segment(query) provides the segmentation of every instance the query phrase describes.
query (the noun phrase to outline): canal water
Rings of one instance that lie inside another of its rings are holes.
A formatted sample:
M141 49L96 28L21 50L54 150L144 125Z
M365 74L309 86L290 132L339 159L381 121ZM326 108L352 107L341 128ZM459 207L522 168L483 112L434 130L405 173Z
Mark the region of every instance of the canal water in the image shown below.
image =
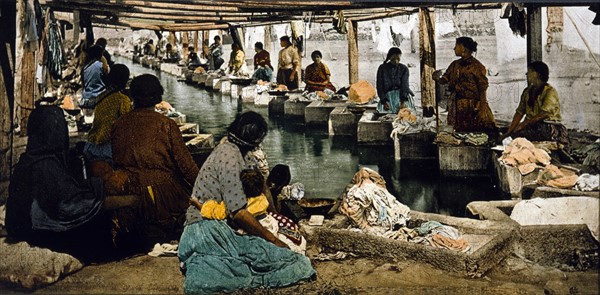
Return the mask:
M267 155L269 165L284 164L290 166L293 182L304 183L306 198L339 198L359 167L366 166L379 172L386 179L388 190L401 202L413 210L461 217L466 215L465 207L469 202L479 200L493 200L505 198L494 184L489 176L470 178L440 178L437 161L395 161L393 146L360 146L356 144L356 139L351 137L329 136L325 127L318 128L307 127L301 122L268 117L268 107L261 107L232 98L228 95L204 90L177 80L175 76L146 68L121 57L115 57L116 61L127 65L135 76L145 73L150 73L158 76L165 90L163 98L177 110L187 116L187 122L199 123L200 133L213 133L216 142L224 136L226 129L238 113L249 110L255 111L263 115L267 120L270 130L263 143L263 149Z

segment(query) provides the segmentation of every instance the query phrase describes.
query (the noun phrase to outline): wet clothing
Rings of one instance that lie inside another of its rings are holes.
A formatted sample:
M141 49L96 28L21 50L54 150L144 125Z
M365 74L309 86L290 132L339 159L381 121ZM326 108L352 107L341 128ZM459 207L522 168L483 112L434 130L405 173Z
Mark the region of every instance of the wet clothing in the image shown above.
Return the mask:
M88 141L84 150L87 158L91 160L97 159L108 160L112 161L112 153L110 145L110 138L112 129L114 124L118 118L130 112L131 108L131 101L129 97L121 92L110 89L103 93L99 98L94 113L94 120L91 129L88 134Z
M400 109L401 102L407 102L414 94L409 87L409 70L407 66L403 64L394 65L390 62L386 62L379 66L377 73L377 93L380 99L381 104L388 102L390 108L388 112L396 114Z
M324 89L329 89L335 92L336 88L333 85L329 80L331 74L328 68L325 64L321 63L314 63L307 66L305 70L305 74L306 90L310 92L321 91L326 90ZM328 81L327 85L318 85L310 83L309 81L323 83Z
M111 140L112 144L114 165L115 169L126 172L129 177L129 184L124 193L139 194L141 198L140 218L149 227L157 227L159 231L148 235L150 239L154 238L168 241L178 233L181 233L186 208L188 207L191 190L191 185L198 173L198 168L185 144L177 124L172 120L151 109L135 109L122 117L115 123Z
M290 285L300 280L309 278L316 273L307 258L288 249L278 247L260 237L249 235L238 235L222 218L227 217L238 210L248 206L248 200L244 193L240 176L241 170L257 166L250 157L243 157L238 146L228 141L224 141L215 148L204 164L196 180L192 194L204 205L209 204L213 208L225 208L224 212L211 211L210 215L203 212L202 216L196 207L190 205L187 215L187 223L180 240L178 256L185 271L184 292L188 294L210 294L223 291L228 292L243 288L274 287Z
M478 60L473 57L453 61L445 72L442 77L448 81L448 87L451 93L449 100L448 117L448 124L453 126L456 131L463 132L496 131L495 121L487 100L486 92L488 87L488 80L486 76L487 70Z
M39 232L52 233L67 233L85 225L97 216L104 202L103 185L101 179L93 178L89 181L79 181L69 174L67 168L67 156L69 145L68 128L64 117L63 110L55 106L39 106L31 113L28 123L28 130L29 136L25 153L20 158L10 179L9 194L6 205L6 227L10 236L22 238L27 240L35 239Z
M277 83L286 85L289 90L293 90L299 88L299 78L297 72L293 72L296 65L300 64L300 58L298 52L296 48L292 46L288 46L288 47L281 49L279 53L278 64L277 78ZM290 77L292 73L295 75L295 79L291 82Z

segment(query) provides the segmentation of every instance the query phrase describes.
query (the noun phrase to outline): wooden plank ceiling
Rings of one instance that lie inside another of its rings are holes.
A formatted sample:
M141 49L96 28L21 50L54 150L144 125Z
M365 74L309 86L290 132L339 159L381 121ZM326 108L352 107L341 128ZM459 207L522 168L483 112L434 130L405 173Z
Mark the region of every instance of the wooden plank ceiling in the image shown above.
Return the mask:
M331 22L336 11L343 11L345 18L361 21L414 13L425 2L409 1L391 1L357 0L346 1L332 0L307 1L229 0L173 0L169 1L161 0L40 0L41 4L60 12L77 12L91 14L93 23L129 27L133 29L146 29L168 31L190 31L227 28L231 25L243 27L278 23L294 20L302 20L316 22ZM500 7L500 3L445 4L446 1L434 1L428 6L445 7L457 9L475 9Z

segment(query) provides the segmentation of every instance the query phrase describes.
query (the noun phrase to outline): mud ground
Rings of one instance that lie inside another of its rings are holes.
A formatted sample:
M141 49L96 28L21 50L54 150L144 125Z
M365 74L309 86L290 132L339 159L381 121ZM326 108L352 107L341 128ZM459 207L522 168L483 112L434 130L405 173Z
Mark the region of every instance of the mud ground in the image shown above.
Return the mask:
M427 264L404 261L392 261L375 258L347 256L350 258L333 261L313 261L318 274L317 280L279 289L266 289L240 290L233 294L598 294L598 271L576 272L565 272L556 268L537 265L515 256L508 257L503 262L480 278L468 278L438 270ZM31 294L178 294L183 293L183 278L178 267L178 259L174 257L154 257L143 255L121 261L87 266L80 271L67 277L51 286L32 292ZM25 293L7 286L0 286L0 293L7 294Z

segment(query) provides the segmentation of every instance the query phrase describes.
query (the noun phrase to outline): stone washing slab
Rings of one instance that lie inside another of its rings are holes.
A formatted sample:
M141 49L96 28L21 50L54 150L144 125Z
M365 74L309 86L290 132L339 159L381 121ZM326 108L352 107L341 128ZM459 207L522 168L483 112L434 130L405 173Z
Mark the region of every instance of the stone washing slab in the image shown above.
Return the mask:
M452 272L471 277L479 277L503 259L511 252L514 233L514 228L504 226L498 222L490 221L481 221L464 218L459 218L427 213L411 212L411 222L415 227L426 221L437 221L458 228L467 242L471 245L471 249L465 253L402 241L394 240L353 231L346 229L348 222L346 216L338 215L333 220L327 220L323 226L310 226L304 221L300 222L301 227L306 233L306 237L310 241L335 251L345 251L375 257L381 257L394 259L411 260L429 264L439 269Z

